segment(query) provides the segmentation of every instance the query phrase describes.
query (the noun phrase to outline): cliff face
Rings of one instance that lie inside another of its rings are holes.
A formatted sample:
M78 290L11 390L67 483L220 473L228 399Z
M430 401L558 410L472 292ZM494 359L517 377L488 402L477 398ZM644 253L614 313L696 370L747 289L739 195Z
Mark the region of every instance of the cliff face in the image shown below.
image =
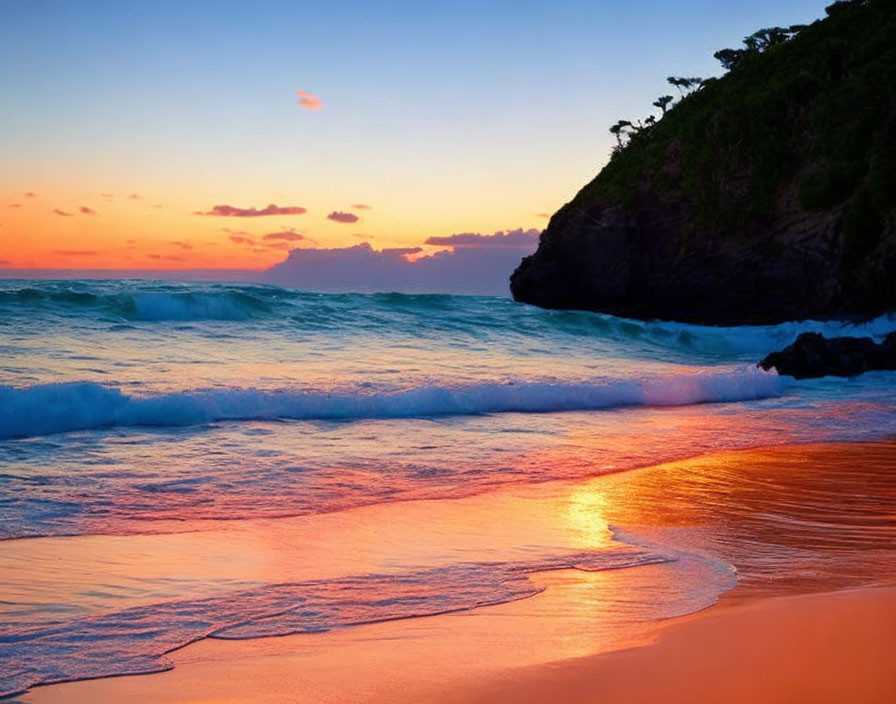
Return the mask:
M830 6L827 17L801 30L794 38L761 52L749 52L730 72L680 101L656 126L633 137L590 184L553 216L536 253L524 259L510 279L514 299L546 307L585 309L641 318L660 318L714 324L767 323L799 318L868 317L896 309L896 3L892 0L855 0Z

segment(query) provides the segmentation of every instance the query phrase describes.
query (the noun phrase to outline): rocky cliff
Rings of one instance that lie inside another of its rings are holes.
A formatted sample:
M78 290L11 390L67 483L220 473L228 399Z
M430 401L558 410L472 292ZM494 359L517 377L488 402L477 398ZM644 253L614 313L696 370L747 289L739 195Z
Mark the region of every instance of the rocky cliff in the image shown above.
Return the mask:
M641 318L660 318L712 324L771 323L790 319L873 316L896 309L896 0L853 0L828 6L826 17L806 27L790 28L779 39L758 45L753 37L745 40L745 48L725 56L730 70L682 99L661 118L632 128L629 142L616 150L606 167L551 219L535 254L525 258L510 279L514 299L546 307L583 309ZM760 37L776 36L772 30L761 30Z

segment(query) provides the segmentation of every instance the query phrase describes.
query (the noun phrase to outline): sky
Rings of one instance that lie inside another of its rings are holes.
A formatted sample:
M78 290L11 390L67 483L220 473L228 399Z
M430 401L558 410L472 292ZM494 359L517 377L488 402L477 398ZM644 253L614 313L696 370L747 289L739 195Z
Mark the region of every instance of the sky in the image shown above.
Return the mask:
M719 75L713 51L734 45L759 27L809 22L823 15L825 1L785 0L662 2L653 1L455 2L242 2L10 0L4 3L0 39L0 269L267 269L286 260L291 249L348 249L366 243L374 250L413 250L399 254L409 260L452 251L451 235L537 230L605 164L613 142L607 128L619 118L647 115L655 98L671 91L665 77Z

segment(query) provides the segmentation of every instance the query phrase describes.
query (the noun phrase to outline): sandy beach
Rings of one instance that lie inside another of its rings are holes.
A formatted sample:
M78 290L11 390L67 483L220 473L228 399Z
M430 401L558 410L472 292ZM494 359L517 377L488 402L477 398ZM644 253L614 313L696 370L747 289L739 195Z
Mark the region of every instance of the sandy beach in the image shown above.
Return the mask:
M528 598L428 617L394 620L325 632L246 640L205 639L169 654L171 670L157 674L98 679L36 688L16 701L37 703L114 701L179 703L220 702L484 702L488 701L715 702L891 702L896 692L889 656L896 642L896 588L872 585L896 584L892 506L896 492L893 442L796 446L721 453L588 480L516 487L464 499L402 502L400 512L389 504L311 518L248 523L225 534L207 530L163 536L136 536L102 543L108 565L138 544L147 565L158 541L164 553L183 555L198 548L211 556L224 545L245 553L245 540L266 538L282 548L326 520L330 539L289 562L289 551L282 551L279 568L288 572L330 553L329 571L337 573L343 558L355 563L366 553L373 564L374 544L398 545L390 539L418 525L413 560L451 553L506 555L548 533L556 544L613 548L619 524L641 536L677 540L695 555L719 554L738 569L738 585L709 608L675 617L681 580L718 578L699 559L682 554L676 562L597 571L554 569L528 575L539 593ZM359 542L359 534L377 525L377 539ZM59 539L59 559L72 543ZM768 567L786 554L789 565ZM272 554L264 569L279 569Z

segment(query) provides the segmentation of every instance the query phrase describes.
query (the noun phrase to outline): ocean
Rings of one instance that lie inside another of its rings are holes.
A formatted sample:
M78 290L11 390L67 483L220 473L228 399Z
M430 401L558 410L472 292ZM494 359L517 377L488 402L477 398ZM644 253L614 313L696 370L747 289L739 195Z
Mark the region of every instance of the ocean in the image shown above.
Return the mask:
M760 327L720 328L622 319L596 313L542 310L499 297L384 294L319 294L258 285L132 281L7 281L0 283L0 692L13 695L37 684L166 669L165 653L201 638L239 639L334 630L369 623L452 612L526 599L542 589L530 575L566 569L626 574L651 565L666 576L615 602L622 621L653 620L697 611L750 575L714 542L673 531L646 532L626 523L624 511L598 522L602 504L591 495L568 492L551 504L535 501L539 486L593 486L639 468L723 451L831 441L878 441L896 434L896 373L878 372L851 379L793 380L755 367L764 354L788 345L802 331L881 337L896 326L887 317L858 324L807 321ZM765 566L784 573L807 556L763 538ZM619 505L638 502L621 488L607 491ZM550 519L555 508L572 527L562 535ZM480 496L507 497L480 506Z

